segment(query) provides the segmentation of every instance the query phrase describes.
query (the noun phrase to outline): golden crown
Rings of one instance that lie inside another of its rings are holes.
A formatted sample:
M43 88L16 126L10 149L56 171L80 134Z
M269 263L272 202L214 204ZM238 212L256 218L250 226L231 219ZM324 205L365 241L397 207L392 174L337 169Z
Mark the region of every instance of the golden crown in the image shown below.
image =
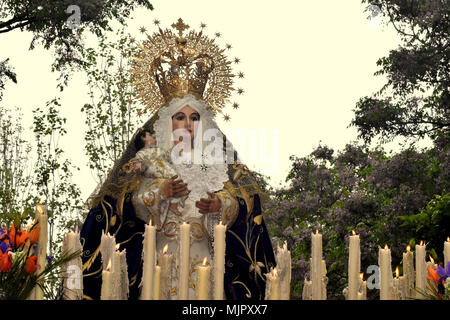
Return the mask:
M206 102L207 106L217 112L223 113L222 109L229 101L231 91L235 90L232 86L234 77L243 78L243 73L233 74L231 68L232 62L224 55L224 49L220 49L213 39L210 39L202 33L206 25L202 23L200 33L193 30L183 36L184 31L190 28L181 18L170 26L177 30L178 34L173 33L170 29L164 30L160 29L150 37L146 32L145 28L141 27L141 32L146 33L147 39L139 45L138 55L132 58L131 67L131 81L139 98L144 104L146 109L153 113L176 97L182 98L188 93ZM244 90L240 88L236 90L238 94L242 94ZM224 114L224 120L230 120L229 115ZM239 63L239 58L234 58L234 63ZM220 33L215 33L216 38L221 37ZM154 20L155 25L159 25L159 20ZM237 109L238 104L234 102L233 107ZM227 44L226 49L230 49L231 45Z

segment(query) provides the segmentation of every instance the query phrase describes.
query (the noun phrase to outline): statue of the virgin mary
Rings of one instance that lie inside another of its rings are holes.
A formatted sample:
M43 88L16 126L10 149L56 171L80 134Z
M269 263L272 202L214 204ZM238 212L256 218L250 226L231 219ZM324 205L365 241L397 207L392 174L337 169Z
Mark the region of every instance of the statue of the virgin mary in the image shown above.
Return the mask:
M177 34L168 29L154 34L141 44L138 56L134 57L132 70L132 82L139 97L152 114L151 118L137 131L121 158L116 163L98 192L90 200L90 210L82 227L84 295L86 299L100 299L102 265L100 249L100 241L103 233L114 235L121 250L126 249L129 280L129 299L140 299L143 262L142 258L144 225L152 222L157 228L156 250L160 252L166 244L175 258L171 287L171 299L177 299L179 234L180 225L184 222L191 224L191 238L190 257L191 267L189 299L194 299L196 268L206 256L208 261L213 261L214 226L220 221L227 226L224 285L224 298L229 299L265 299L265 275L276 264L270 238L263 219L262 194L251 171L241 163L231 144L222 133L215 122L215 117L228 100L232 86L232 77L230 63L215 43L200 32L191 31L186 35L182 35L189 27L180 19L172 27L177 30ZM148 176L135 169L137 139L143 139L142 131L151 133L155 139L160 158L153 159L155 167L169 167L177 174L173 176ZM179 213L169 209L170 202L181 197L186 199L178 205Z

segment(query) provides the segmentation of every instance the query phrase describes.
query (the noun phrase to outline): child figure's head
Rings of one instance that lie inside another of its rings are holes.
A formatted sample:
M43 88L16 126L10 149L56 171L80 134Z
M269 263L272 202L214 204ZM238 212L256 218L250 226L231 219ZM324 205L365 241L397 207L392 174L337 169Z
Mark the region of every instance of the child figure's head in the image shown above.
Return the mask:
M140 150L141 149L147 145L148 146L152 145L156 143L156 139L155 138L152 134L153 134L150 130L146 129L139 131L135 139L135 145L136 151Z

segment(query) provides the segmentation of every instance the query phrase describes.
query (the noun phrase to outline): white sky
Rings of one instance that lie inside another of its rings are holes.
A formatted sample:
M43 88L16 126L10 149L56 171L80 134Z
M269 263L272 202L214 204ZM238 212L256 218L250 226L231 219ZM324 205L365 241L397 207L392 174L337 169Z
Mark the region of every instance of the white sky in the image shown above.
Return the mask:
M346 128L353 117L353 110L359 98L379 90L386 80L372 75L377 70L376 61L398 46L399 38L391 26L383 27L378 20L369 21L360 0L317 0L313 1L297 0L264 1L260 0L230 0L226 1L210 0L153 0L154 11L137 10L129 24L128 32L142 40L138 28L144 25L150 34L156 30L152 20L159 19L163 28L168 27L180 17L193 28L198 30L201 22L208 24L205 32L212 37L216 31L222 34L220 45L230 43L233 47L230 52L230 58L239 57L242 64L235 70L244 72L246 78L239 81L238 86L244 88L245 94L236 98L241 107L237 111L229 107L225 109L231 116L231 121L226 123L218 119L219 127L228 135L241 131L241 137L231 139L247 166L271 177L270 183L275 186L283 181L290 168L289 155L308 156L321 142L338 151L357 137L356 128ZM84 103L89 102L85 77L81 74L74 75L67 89L61 95L56 88L57 75L50 72L52 60L51 53L39 48L28 52L31 34L17 31L0 35L0 59L9 58L18 76L18 84L8 84L4 93L3 105L10 108L21 107L24 113L24 121L26 128L32 125L32 109L57 96L62 97L63 109L62 113L67 119L68 135L62 140L66 155L82 170L74 175L74 182L81 187L83 198L88 196L97 185L88 168L83 146L84 121L80 110ZM267 147L249 143L252 135L269 143ZM388 150L398 150L398 142L384 146ZM418 146L428 146L430 142L424 141ZM33 137L30 130L28 136Z

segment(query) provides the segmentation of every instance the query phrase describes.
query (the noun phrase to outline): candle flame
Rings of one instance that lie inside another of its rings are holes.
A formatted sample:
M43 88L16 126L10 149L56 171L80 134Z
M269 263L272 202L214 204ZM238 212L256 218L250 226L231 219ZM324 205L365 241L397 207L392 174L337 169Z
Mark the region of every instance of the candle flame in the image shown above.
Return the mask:
M166 254L168 250L168 244L166 244L163 249L163 254Z
M399 267L397 266L395 271L396 273L396 278L400 277L399 276Z
M111 259L110 259L106 268L106 271L110 271L111 269L112 263Z
M450 237L447 237L447 242L450 242Z
M203 260L203 261L202 265L205 266L206 266L207 262L207 258L206 256Z
M116 251L119 250L120 246L120 244L116 244L115 249Z
M407 245L406 249L408 253L409 251L410 253L410 247L411 249L410 245Z
M318 229L316 229L316 236L318 233Z
M423 240L420 241L420 246L424 245L423 244Z
M432 264L434 264L434 260L431 255L429 257Z
M360 273L360 279L363 280L364 273Z
M43 204L42 200L39 200L39 204L42 205Z
M150 226L152 226L152 220L150 218L149 225Z
M386 251L388 248L387 243L384 248Z
M356 235L356 234L354 230L352 230L352 234L355 235Z
M36 206L36 210L40 213L38 214L43 214L43 210L41 200L40 203Z
M278 272L276 267L274 267L273 271L273 275L276 277L278 277Z

